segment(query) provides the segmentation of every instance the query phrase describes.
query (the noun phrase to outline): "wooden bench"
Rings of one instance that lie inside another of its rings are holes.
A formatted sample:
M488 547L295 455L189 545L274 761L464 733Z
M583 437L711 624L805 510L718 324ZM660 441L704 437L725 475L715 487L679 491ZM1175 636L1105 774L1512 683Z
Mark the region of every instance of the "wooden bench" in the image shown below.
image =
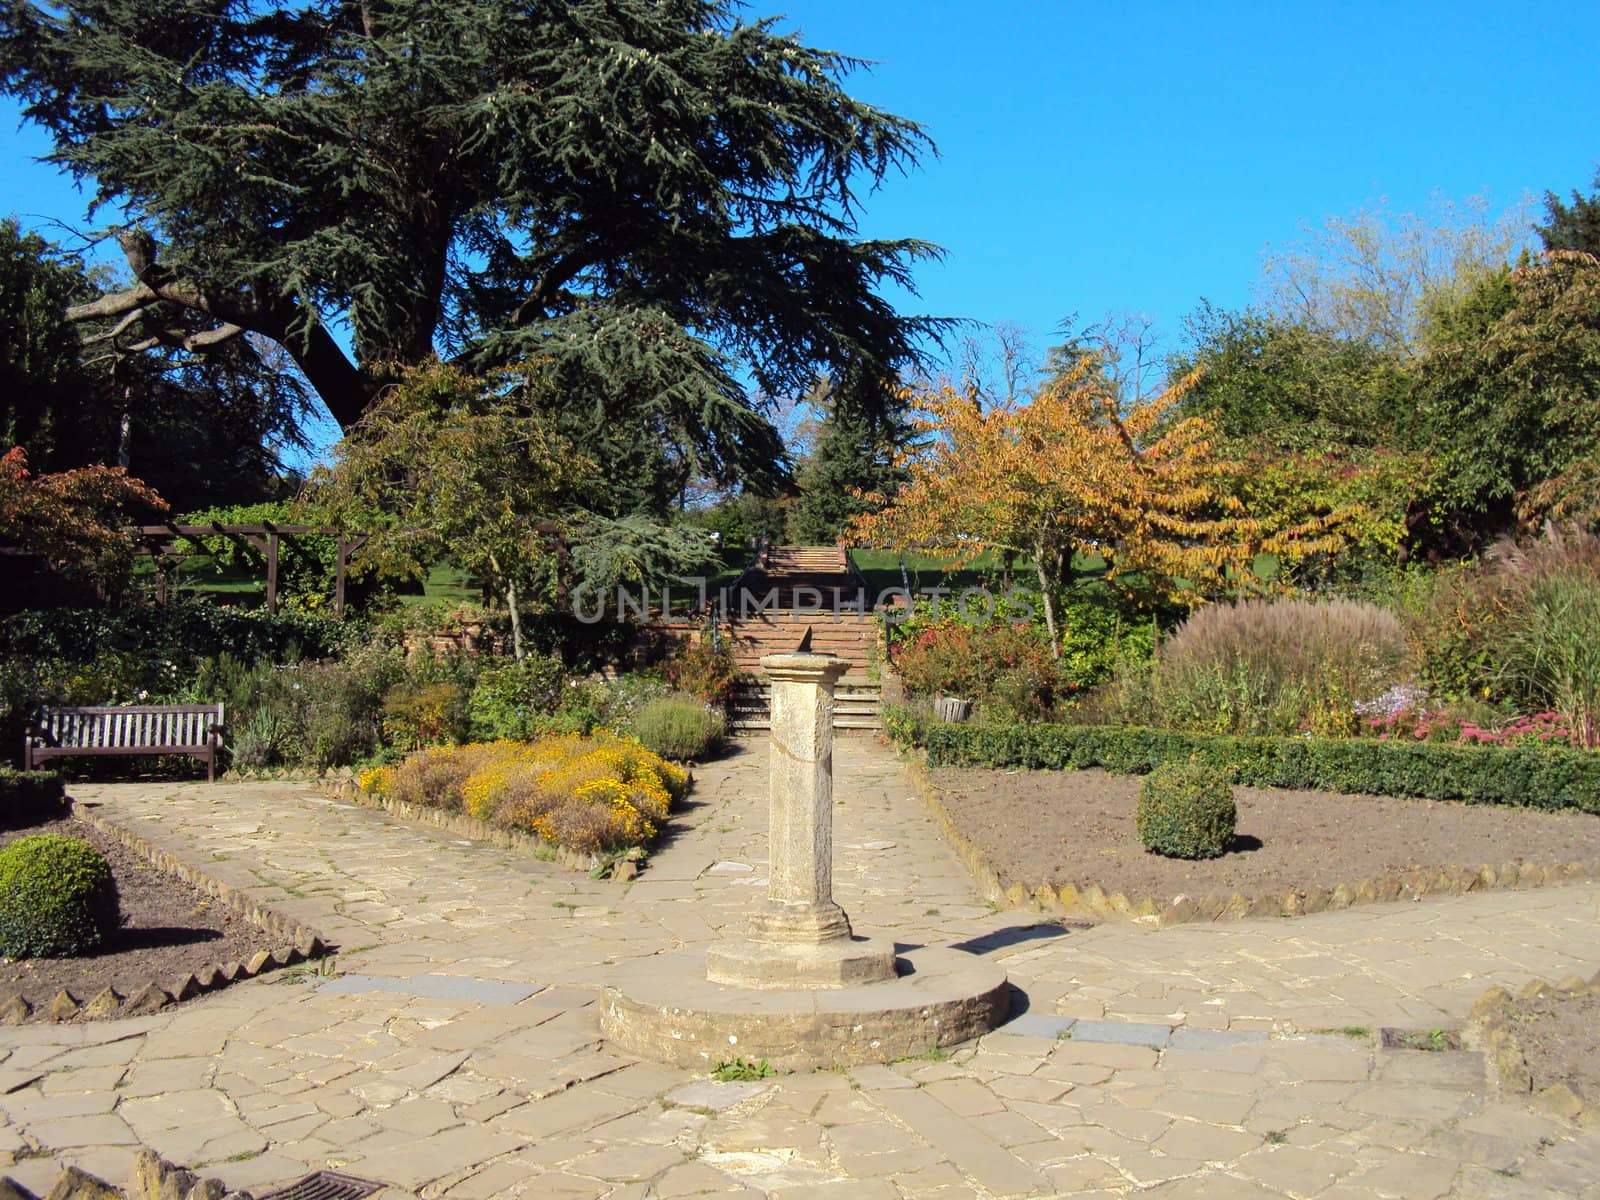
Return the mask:
M77 756L148 755L184 754L206 761L209 781L214 781L217 752L221 745L224 704L175 706L45 707L25 738L24 767L30 770L50 759Z

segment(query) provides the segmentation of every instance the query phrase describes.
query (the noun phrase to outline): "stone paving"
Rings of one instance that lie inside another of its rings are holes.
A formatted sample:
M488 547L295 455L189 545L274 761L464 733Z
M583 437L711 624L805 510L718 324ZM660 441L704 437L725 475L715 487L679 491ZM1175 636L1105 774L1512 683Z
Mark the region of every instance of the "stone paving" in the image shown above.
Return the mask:
M119 1180L139 1143L237 1186L261 1190L325 1166L385 1181L393 1198L764 1196L792 1200L1021 1196L1275 1197L1503 1200L1600 1195L1600 1134L1486 1095L1478 1055L1379 1050L1354 1027L1455 1025L1485 987L1595 971L1600 888L1592 884L1375 906L1296 919L1149 930L1125 923L1066 929L981 904L888 750L862 738L837 745L836 894L858 926L910 944L953 944L1003 960L1027 1007L1010 1025L947 1056L725 1083L608 1053L598 1033L594 993L613 965L711 939L740 925L765 883L765 745L753 742L698 770L695 792L672 837L635 883L616 885L326 799L298 784L79 786L77 799L324 932L341 946L336 979L281 972L153 1016L120 1022L0 1029L0 1152L6 1173L42 1192L64 1162Z

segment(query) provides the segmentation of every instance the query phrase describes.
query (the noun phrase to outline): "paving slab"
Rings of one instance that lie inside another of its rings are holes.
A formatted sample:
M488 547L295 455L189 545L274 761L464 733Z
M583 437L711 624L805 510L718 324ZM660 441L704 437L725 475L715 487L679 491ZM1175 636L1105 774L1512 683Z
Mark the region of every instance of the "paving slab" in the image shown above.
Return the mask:
M1076 1042L1142 1046L1154 1049L1163 1049L1168 1043L1173 1031L1171 1026L1134 1022L1079 1020L1072 1025L1070 1040Z
M1238 1046L1268 1041L1270 1035L1265 1031L1240 1031L1181 1028L1172 1029L1167 1047L1174 1050L1210 1051L1234 1048Z
M1014 1018L1000 1027L996 1032L1028 1037L1056 1039L1070 1032L1077 1022L1076 1018L1029 1012Z
M466 1002L476 1004L517 1004L539 992L545 985L533 983L519 983L436 974L400 977L350 974L336 977L321 985L319 990L332 994L354 994L387 993Z

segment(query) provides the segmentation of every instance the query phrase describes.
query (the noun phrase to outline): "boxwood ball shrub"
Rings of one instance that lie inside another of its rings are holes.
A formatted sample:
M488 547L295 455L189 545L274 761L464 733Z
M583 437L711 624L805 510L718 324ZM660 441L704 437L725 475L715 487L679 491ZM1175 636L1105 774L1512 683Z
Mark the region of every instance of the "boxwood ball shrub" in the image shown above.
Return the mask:
M1136 809L1136 827L1140 841L1151 851L1169 857L1188 859L1214 858L1224 854L1235 836L1237 812L1229 779L1211 767L1192 761L1166 763L1156 768L1142 781Z
M118 894L111 870L105 856L84 840L49 834L22 837L0 850L0 955L11 958L82 956L96 948L120 925Z

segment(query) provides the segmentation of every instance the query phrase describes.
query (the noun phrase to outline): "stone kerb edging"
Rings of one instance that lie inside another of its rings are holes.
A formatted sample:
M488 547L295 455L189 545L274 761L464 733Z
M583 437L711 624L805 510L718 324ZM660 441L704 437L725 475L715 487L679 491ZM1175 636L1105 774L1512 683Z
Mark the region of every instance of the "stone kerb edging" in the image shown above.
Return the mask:
M1491 1090L1500 1095L1529 1097L1536 1107L1586 1126L1600 1125L1600 1098L1581 1096L1565 1083L1558 1082L1536 1091L1518 1032L1520 1009L1524 1003L1555 997L1575 999L1587 995L1600 995L1600 971L1588 981L1575 976L1556 984L1534 979L1513 995L1500 986L1487 990L1472 1007L1467 1028L1468 1039L1484 1052L1486 1074Z
M0 1025L17 1025L34 1018L58 1023L74 1019L115 1018L149 1014L168 1006L286 966L323 956L329 947L319 931L289 919L237 889L188 864L139 835L116 825L73 801L71 815L148 861L156 870L179 879L206 894L277 942L273 949L258 951L246 961L207 965L164 986L154 978L125 996L108 986L93 997L82 1001L64 989L37 1011L18 993L0 1002Z
M1506 863L1500 866L1450 866L1409 871L1322 886L1293 889L1284 894L1181 897L1130 896L1095 883L1059 886L1005 879L979 846L959 828L942 801L940 789L928 774L924 761L908 757L903 761L929 811L989 902L1048 914L1108 919L1125 919L1165 927L1184 923L1268 917L1294 917L1366 904L1418 899L1427 895L1456 895L1493 889L1528 888L1600 877L1600 864L1577 862L1561 864Z
M201 1177L190 1171L181 1169L164 1160L148 1149L139 1151L127 1188L118 1188L74 1166L64 1167L48 1195L50 1200L251 1200L251 1192L231 1191L218 1179ZM32 1196L7 1175L0 1178L0 1198L11 1200Z
M628 882L637 876L640 864L637 858L606 859L597 854L580 852L552 844L537 836L501 828L487 821L462 813L363 792L355 779L322 780L317 786L329 798L377 810L398 819L430 826L474 840L487 842L500 848L527 853L574 871L590 873L609 865L608 877L615 882Z

